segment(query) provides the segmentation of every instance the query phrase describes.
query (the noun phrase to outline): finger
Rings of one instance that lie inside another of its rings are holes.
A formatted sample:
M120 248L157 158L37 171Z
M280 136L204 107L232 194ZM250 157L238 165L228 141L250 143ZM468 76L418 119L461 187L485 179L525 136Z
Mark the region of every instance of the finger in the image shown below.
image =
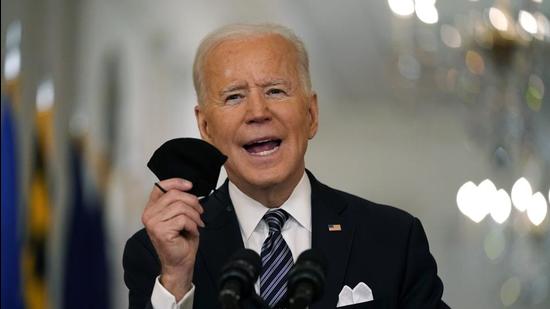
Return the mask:
M200 213L204 212L201 206L197 197L189 193L183 192L176 190L171 190L164 194L158 199L154 201L150 201L146 207L143 214L147 217L154 216L164 209L166 207L174 202L179 201L186 203Z
M195 217L199 219L195 221L200 225L204 224L200 219L200 214L204 211L197 197L191 194L175 190L171 190L154 203L149 203L142 214L142 223L147 226L153 225L167 218L166 214L162 217L162 213L168 208L172 209L175 207L176 210L171 210L171 216L178 215L177 211L178 207L181 210L188 209L193 212L197 213ZM181 206L170 206L174 204ZM186 211L181 213L187 213L187 210Z
M198 226L203 227L205 226L204 222L201 220L200 215L195 209L189 206L182 202L174 202L166 207L159 213L155 219L159 222L167 221L179 215L186 215L195 222Z
M164 193L158 186L162 187L165 191L176 190L183 191L187 191L192 188L192 184L190 181L180 178L171 178L158 182L153 188L150 194L149 199L153 201L161 197Z
M158 203L164 205L168 205L173 203L179 201L183 202L193 208L202 215L203 209L200 203L198 198L194 195L186 192L182 192L177 190L171 190L158 199Z
M167 221L166 222L168 226L171 230L184 231L189 233L194 236L199 236L199 232L197 224L186 216L184 215L178 215Z

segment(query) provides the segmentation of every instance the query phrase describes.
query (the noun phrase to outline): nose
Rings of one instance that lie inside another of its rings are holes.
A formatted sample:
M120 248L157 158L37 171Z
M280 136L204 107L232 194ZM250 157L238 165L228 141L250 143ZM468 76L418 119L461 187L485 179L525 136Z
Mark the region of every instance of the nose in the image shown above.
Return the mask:
M272 116L269 104L263 95L262 91L256 89L253 91L251 91L249 99L247 102L247 111L246 124L258 124L270 121Z

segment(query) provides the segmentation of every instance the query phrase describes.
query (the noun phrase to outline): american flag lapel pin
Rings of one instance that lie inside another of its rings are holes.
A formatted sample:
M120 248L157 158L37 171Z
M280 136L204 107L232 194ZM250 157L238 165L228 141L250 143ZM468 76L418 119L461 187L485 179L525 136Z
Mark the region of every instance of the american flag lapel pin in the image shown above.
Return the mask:
M342 228L340 224L329 224L328 226L328 230L331 232L337 232L342 231Z

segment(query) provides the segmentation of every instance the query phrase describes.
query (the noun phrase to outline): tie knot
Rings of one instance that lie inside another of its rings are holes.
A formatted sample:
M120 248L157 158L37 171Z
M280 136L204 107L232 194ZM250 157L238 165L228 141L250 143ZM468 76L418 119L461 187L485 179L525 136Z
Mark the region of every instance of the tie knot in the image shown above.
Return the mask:
M281 209L274 209L276 210L271 210L266 213L263 217L263 220L268 224L270 233L276 232L280 232L282 227L286 221L289 217L289 214L285 211Z

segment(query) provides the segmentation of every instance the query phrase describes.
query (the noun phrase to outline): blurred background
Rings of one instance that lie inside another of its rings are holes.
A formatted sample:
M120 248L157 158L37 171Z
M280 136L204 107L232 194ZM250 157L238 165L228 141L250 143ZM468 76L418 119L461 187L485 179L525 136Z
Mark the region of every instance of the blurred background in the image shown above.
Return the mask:
M192 86L191 65L199 40L214 28L230 22L277 22L292 28L305 42L310 54L312 81L320 100L320 130L308 149L307 166L324 183L377 202L398 206L422 220L445 287L444 298L452 308L550 308L550 220L547 215L550 185L550 0L480 0L280 1L246 0L220 1L75 0L1 0L2 68L2 283L1 308L127 308L127 290L123 283L122 252L126 239L142 227L140 217L155 178L145 165L155 149L171 137L198 136L193 110L196 100Z

